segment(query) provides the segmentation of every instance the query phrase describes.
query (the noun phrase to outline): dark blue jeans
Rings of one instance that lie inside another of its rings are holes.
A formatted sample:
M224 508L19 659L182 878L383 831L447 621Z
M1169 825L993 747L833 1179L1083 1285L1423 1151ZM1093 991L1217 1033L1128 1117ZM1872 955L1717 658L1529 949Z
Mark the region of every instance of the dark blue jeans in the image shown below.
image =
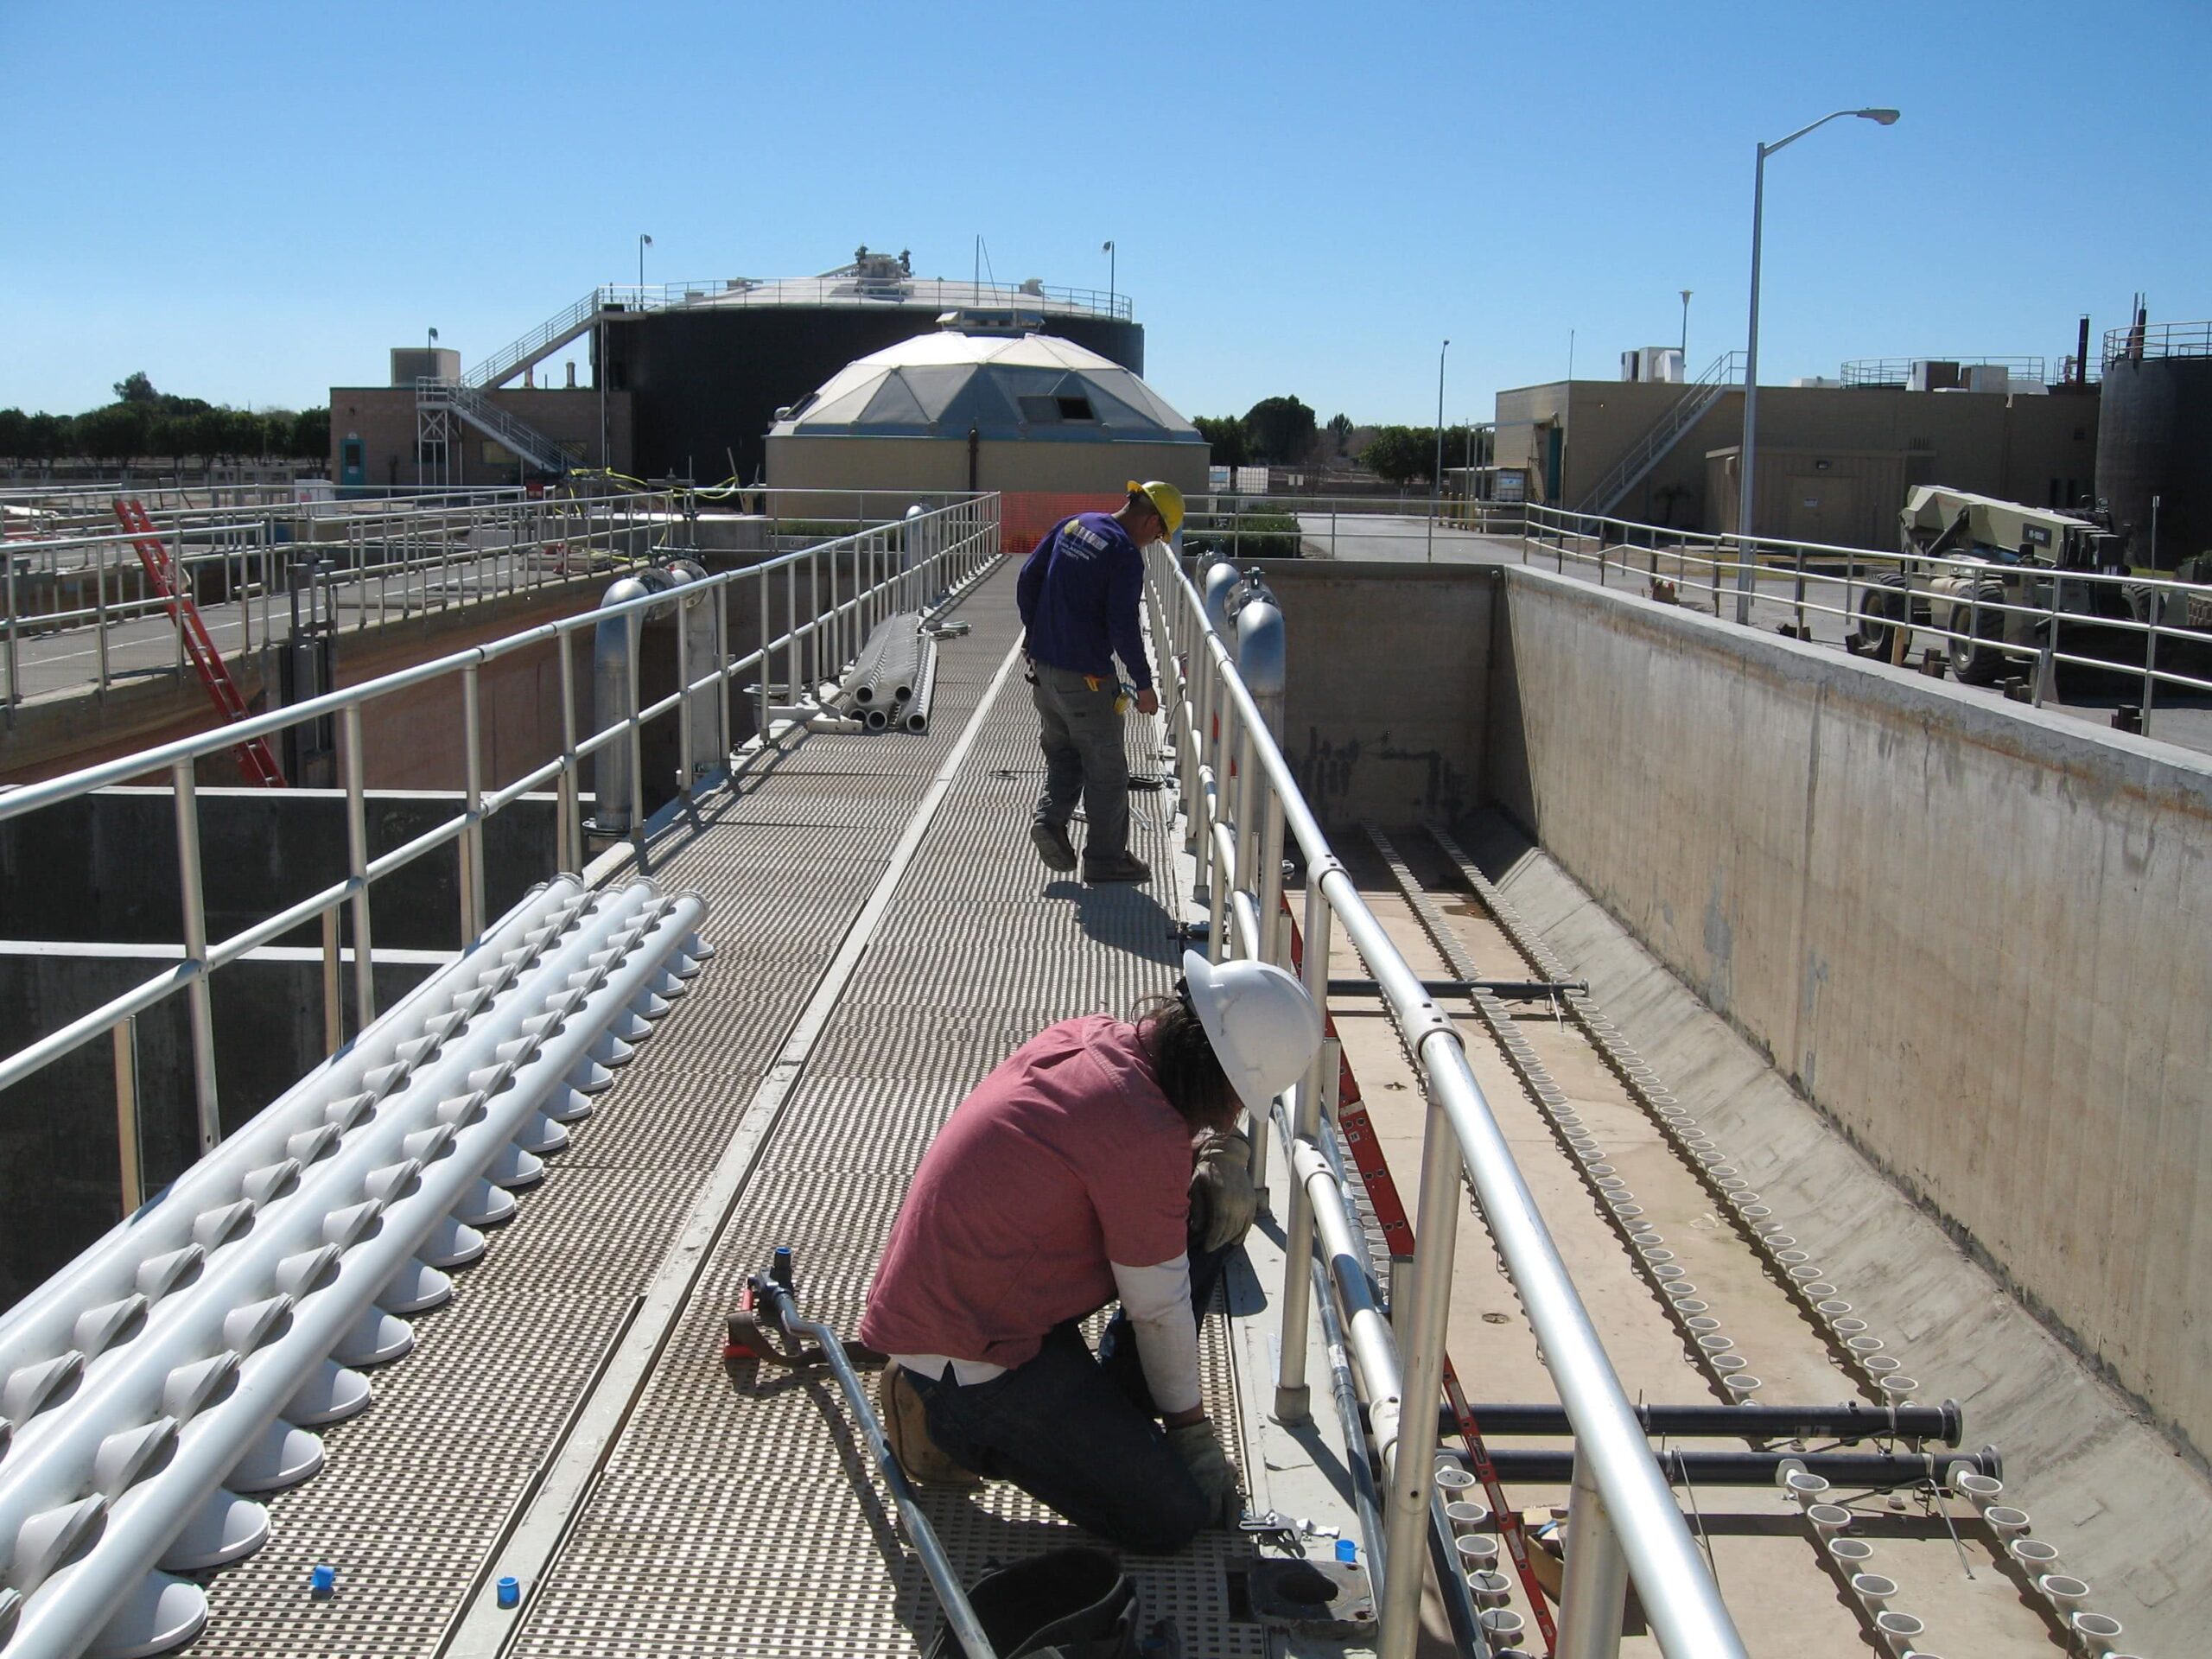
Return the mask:
M1094 1357L1074 1319L1048 1332L1038 1356L997 1377L969 1386L909 1372L934 1442L952 1459L976 1473L1012 1482L1066 1518L1120 1547L1143 1553L1169 1554L1183 1548L1209 1519L1206 1501L1162 1431L1141 1369L1130 1325L1117 1310ZM1202 1316L1229 1252L1192 1253L1193 1306Z

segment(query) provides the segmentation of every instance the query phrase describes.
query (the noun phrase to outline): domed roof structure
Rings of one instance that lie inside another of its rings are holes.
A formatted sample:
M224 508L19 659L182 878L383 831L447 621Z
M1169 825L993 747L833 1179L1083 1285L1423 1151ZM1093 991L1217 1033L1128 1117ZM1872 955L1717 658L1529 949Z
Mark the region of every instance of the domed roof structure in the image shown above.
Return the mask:
M782 413L770 433L776 438L854 436L966 439L972 429L982 440L1205 444L1198 430L1127 368L1067 340L1039 334L971 334L948 330L903 340L851 362L802 403Z

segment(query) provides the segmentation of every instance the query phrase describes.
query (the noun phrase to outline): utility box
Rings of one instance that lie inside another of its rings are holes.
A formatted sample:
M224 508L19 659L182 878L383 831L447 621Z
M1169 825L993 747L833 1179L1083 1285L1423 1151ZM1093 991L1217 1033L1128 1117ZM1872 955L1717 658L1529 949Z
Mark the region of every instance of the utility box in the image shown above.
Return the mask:
M1624 383L1653 382L1681 384L1684 378L1684 362L1681 348L1670 346L1647 346L1621 353L1620 380Z

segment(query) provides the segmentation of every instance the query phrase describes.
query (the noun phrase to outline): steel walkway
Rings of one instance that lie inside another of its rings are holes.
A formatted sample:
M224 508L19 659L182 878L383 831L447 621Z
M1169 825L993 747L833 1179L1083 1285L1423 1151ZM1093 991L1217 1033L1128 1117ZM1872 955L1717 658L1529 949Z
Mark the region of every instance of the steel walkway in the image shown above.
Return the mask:
M721 1358L722 1319L773 1244L795 1247L803 1306L849 1332L909 1173L935 1128L969 1087L1017 1043L1054 1018L1127 1007L1171 982L1174 866L1166 794L1133 794L1133 846L1155 869L1152 887L1089 888L1041 869L1022 830L1041 768L1026 687L1009 661L1017 631L1010 569L982 587L962 610L975 632L943 645L935 715L928 735L810 736L710 803L696 829L667 842L651 874L707 896L715 959L609 1090L447 1308L418 1319L414 1357L378 1378L375 1408L328 1431L333 1455L322 1477L275 1499L270 1546L212 1584L213 1618L198 1651L227 1655L911 1654L935 1633L937 1611L827 1379L734 1379ZM1230 1622L1228 1579L1248 1553L1240 1539L1214 1532L1179 1558L1131 1558L1147 1622L1173 1617L1186 1653L1261 1654L1260 1626ZM964 1578L1069 1530L1009 1486L927 1495L925 1500ZM543 1538L547 1559L517 1611L486 1619L492 1566L509 1535ZM652 1338L652 1287L696 1276L633 1389L620 1357ZM1228 1345L1217 1317L1201 1344L1211 1411L1235 1420ZM1133 772L1164 771L1151 722L1131 721ZM311 1601L308 1573L319 1561L338 1567L337 1596ZM678 1239L702 1204L721 1224ZM911 859L881 893L897 853Z

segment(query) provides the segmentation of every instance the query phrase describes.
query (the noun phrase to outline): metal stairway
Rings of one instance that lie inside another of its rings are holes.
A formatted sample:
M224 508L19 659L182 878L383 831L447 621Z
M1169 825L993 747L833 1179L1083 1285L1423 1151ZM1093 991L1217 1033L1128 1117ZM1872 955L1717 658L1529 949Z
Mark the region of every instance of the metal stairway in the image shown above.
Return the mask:
M1574 507L1578 512L1600 514L1609 512L1654 467L1726 392L1742 385L1745 353L1732 350L1719 357L1643 436L1639 438Z
M700 289L701 283L650 288L602 285L469 370L462 376L464 385L486 391L500 386L606 321L620 321L677 303L677 296Z
M486 392L461 380L426 377L417 379L418 426L448 411L499 442L543 473L558 475L567 473L573 461L558 442L494 404Z

